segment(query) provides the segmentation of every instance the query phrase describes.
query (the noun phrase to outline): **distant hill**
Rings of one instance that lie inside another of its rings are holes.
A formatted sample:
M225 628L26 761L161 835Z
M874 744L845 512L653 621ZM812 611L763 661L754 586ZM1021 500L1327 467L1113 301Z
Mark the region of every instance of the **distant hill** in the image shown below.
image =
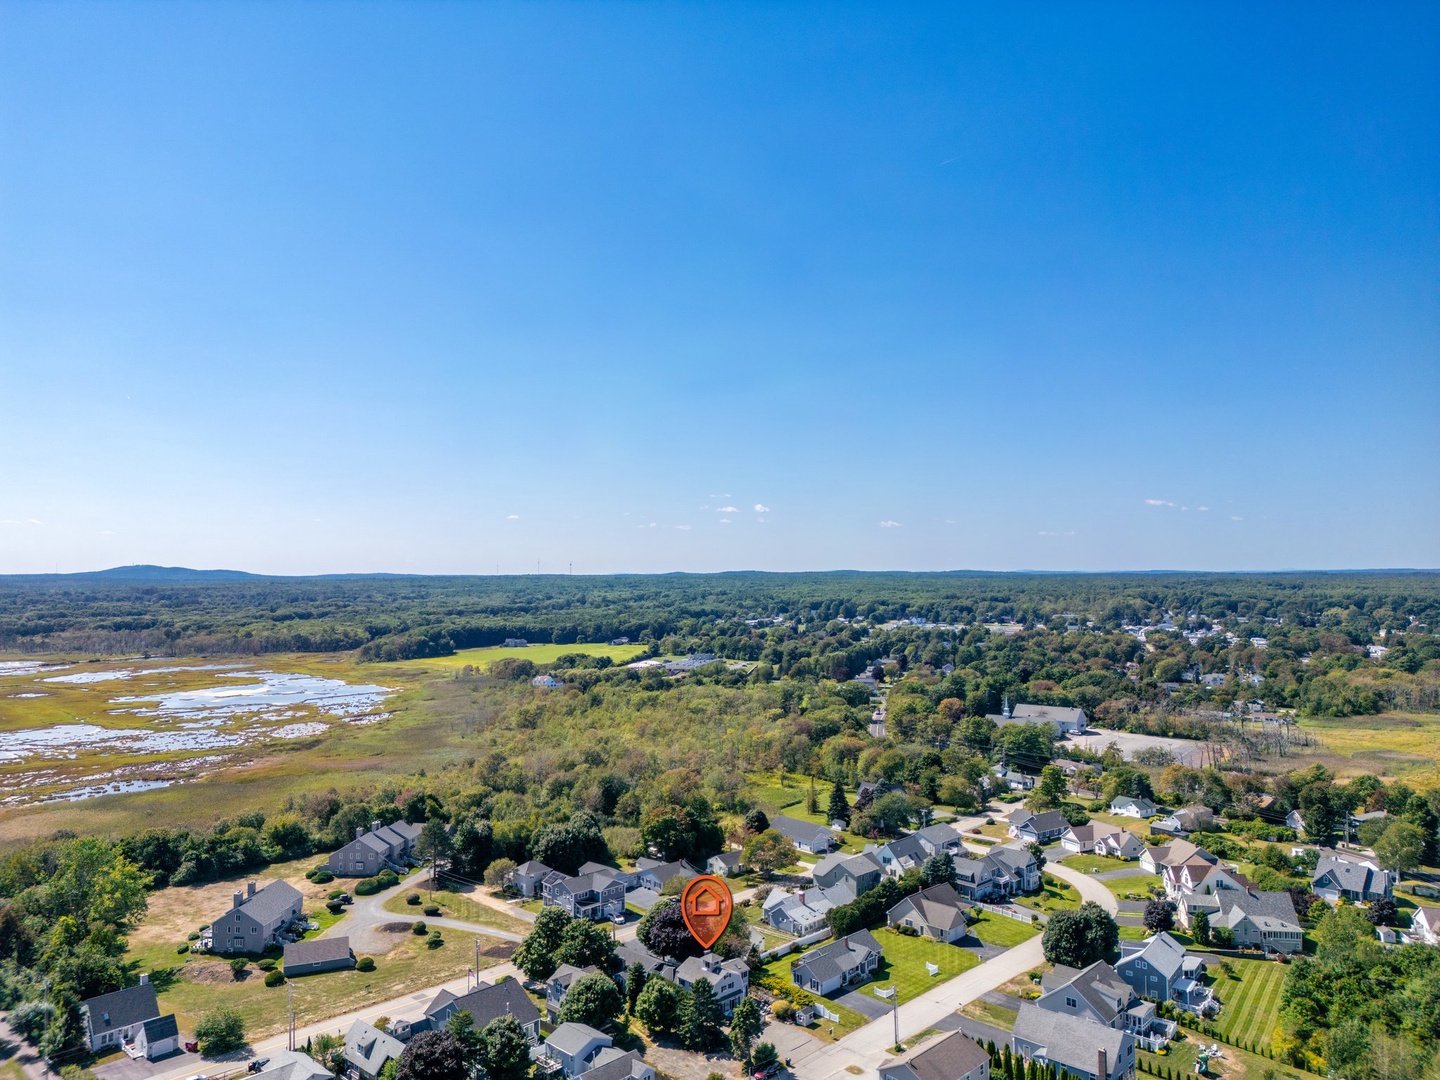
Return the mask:
M104 570L61 575L67 578L97 580L163 582L217 582L251 580L261 580L262 576L242 571L221 569L201 570L183 567L170 567L142 564L112 568Z

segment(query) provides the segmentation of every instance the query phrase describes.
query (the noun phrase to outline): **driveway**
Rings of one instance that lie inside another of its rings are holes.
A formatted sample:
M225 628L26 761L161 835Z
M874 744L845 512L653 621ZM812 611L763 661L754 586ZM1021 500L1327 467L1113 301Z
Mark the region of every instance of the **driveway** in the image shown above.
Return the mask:
M384 903L392 897L421 889L425 880L417 875L393 887L369 896L355 897L354 903L348 907L345 917L319 935L323 937L348 936L355 954L384 955L409 933L414 922L423 921L431 928L465 931L517 943L524 939L521 934L445 917L428 918L421 915L399 914L383 910ZM532 914L505 904L504 908L510 915L523 916ZM471 897L479 904L495 898L478 896ZM390 924L400 928L393 930L383 929Z
M1098 904L1113 916L1118 912L1118 902L1116 896L1100 882L1091 876L1060 864L1047 862L1044 871L1075 887L1079 893L1082 901L1092 901Z
M834 1000L871 1020L890 1015L892 1007L889 1001L877 997L869 984L842 995Z
M97 1067L92 1070L102 1080L150 1080L155 1077L169 1074L180 1068L186 1068L191 1075L204 1071L205 1061L198 1053L187 1053L183 1050L156 1061L148 1061L143 1058L133 1060L123 1056L116 1060Z

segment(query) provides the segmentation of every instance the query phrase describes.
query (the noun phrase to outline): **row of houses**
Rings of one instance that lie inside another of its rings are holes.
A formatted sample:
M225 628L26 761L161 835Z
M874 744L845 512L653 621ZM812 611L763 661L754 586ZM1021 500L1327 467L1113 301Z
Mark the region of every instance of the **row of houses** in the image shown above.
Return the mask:
M372 877L387 868L402 874L414 862L421 828L418 824L401 821L386 825L374 820L368 830L357 825L355 838L331 854L326 864L331 873L337 876Z
M1289 892L1260 890L1235 869L1222 865L1216 856L1188 841L1176 841L1169 845L1148 850L1142 858L1142 866L1155 868L1161 876L1167 898L1175 903L1180 924L1190 928L1198 912L1204 912L1211 928L1228 930L1237 946L1284 954L1301 952L1304 935Z

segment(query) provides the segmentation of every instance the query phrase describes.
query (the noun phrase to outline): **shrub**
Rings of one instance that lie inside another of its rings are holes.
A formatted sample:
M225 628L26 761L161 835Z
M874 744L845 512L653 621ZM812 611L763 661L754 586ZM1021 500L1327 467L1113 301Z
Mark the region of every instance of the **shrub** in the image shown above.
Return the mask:
M262 955L269 957L279 957L283 952L283 948L280 944L272 942L265 947L262 951Z
M265 975L264 982L264 986L273 988L282 985L285 981L285 976L283 972L279 970L271 970Z
M900 935L910 937L919 937L919 932L913 927L903 924L895 928Z
M346 890L342 888L338 888L330 891L327 895L327 900L336 900L340 898L344 895Z
M374 971L376 966L374 958L369 956L362 956L357 961L356 970L362 972L369 972Z
M375 879L379 884L381 888L387 888L395 886L399 883L399 879L395 872L389 869L385 869L376 875Z
M187 940L193 942L199 940L200 936L200 932L196 931L187 935Z
M420 906L422 899L418 893L412 892L406 896L406 903L411 906Z
M366 896L373 895L381 891L381 886L376 878L367 878L357 881L353 888L354 894L358 896Z
M777 1021L784 1022L788 1022L792 1017L794 1013L794 1006L787 1000L783 998L778 998L772 1003L771 1011Z
M329 912L334 915L339 915L343 913L345 905L341 902L337 900L327 902L326 907Z
M422 921L416 921L412 927L412 933L418 936L423 935L427 933L427 925Z
M311 879L313 883L322 885L332 882L336 877L327 869L317 872Z
M205 1013L195 1025L194 1033L202 1055L212 1057L232 1052L244 1046L246 1038L243 1019L236 1009L226 1006Z
M426 905L423 909L423 914L428 917L433 918L439 917L441 914L441 909L439 906L431 904L432 905Z
M243 975L247 968L248 964L247 960L241 958L237 958L230 961L230 966L234 977L238 979Z
M428 949L435 949L443 946L444 942L441 934L438 930L430 933L427 938L426 944Z
M272 958L266 958L257 962L257 966L261 971L268 972L275 970L277 966L277 961Z
M186 943L178 946L176 950L177 953L182 955L188 953L190 949L190 945Z

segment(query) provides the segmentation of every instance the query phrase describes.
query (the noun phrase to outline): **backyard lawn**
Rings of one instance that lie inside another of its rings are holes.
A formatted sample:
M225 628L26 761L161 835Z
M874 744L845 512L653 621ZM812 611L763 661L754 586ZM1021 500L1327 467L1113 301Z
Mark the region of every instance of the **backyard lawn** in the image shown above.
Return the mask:
M1141 873L1103 881L1101 883L1119 898L1145 900L1149 899L1149 889L1157 884L1157 879L1151 875Z
M927 938L906 936L888 928L872 931L882 950L883 959L869 985L886 988L899 987L899 1000L902 1004L929 989L979 964L980 960L974 952ZM934 977L928 974L927 963L935 964L940 970Z
M985 944L1008 948L1016 946L1039 932L1039 927L1032 923L1024 923L999 915L984 913L970 924L969 932Z
M1132 861L1128 861L1108 856L1089 854L1078 854L1068 856L1059 860L1060 864L1069 867L1086 874L1094 874L1130 868L1134 868L1136 864Z
M420 897L421 903L413 906L407 903L408 892L400 892L386 900L383 906L383 910L414 919L424 918L421 913L424 906L431 904L440 905L443 916L487 927L523 934L529 931L531 924L516 917L477 902L463 892L437 889L432 893L423 887L414 890Z
M1230 959L1229 964L1236 977L1228 978L1214 965L1209 970L1214 979L1212 989L1222 1005L1214 1024L1230 1039L1247 1046L1252 1044L1267 1045L1277 1023L1283 982L1288 966L1272 961Z

